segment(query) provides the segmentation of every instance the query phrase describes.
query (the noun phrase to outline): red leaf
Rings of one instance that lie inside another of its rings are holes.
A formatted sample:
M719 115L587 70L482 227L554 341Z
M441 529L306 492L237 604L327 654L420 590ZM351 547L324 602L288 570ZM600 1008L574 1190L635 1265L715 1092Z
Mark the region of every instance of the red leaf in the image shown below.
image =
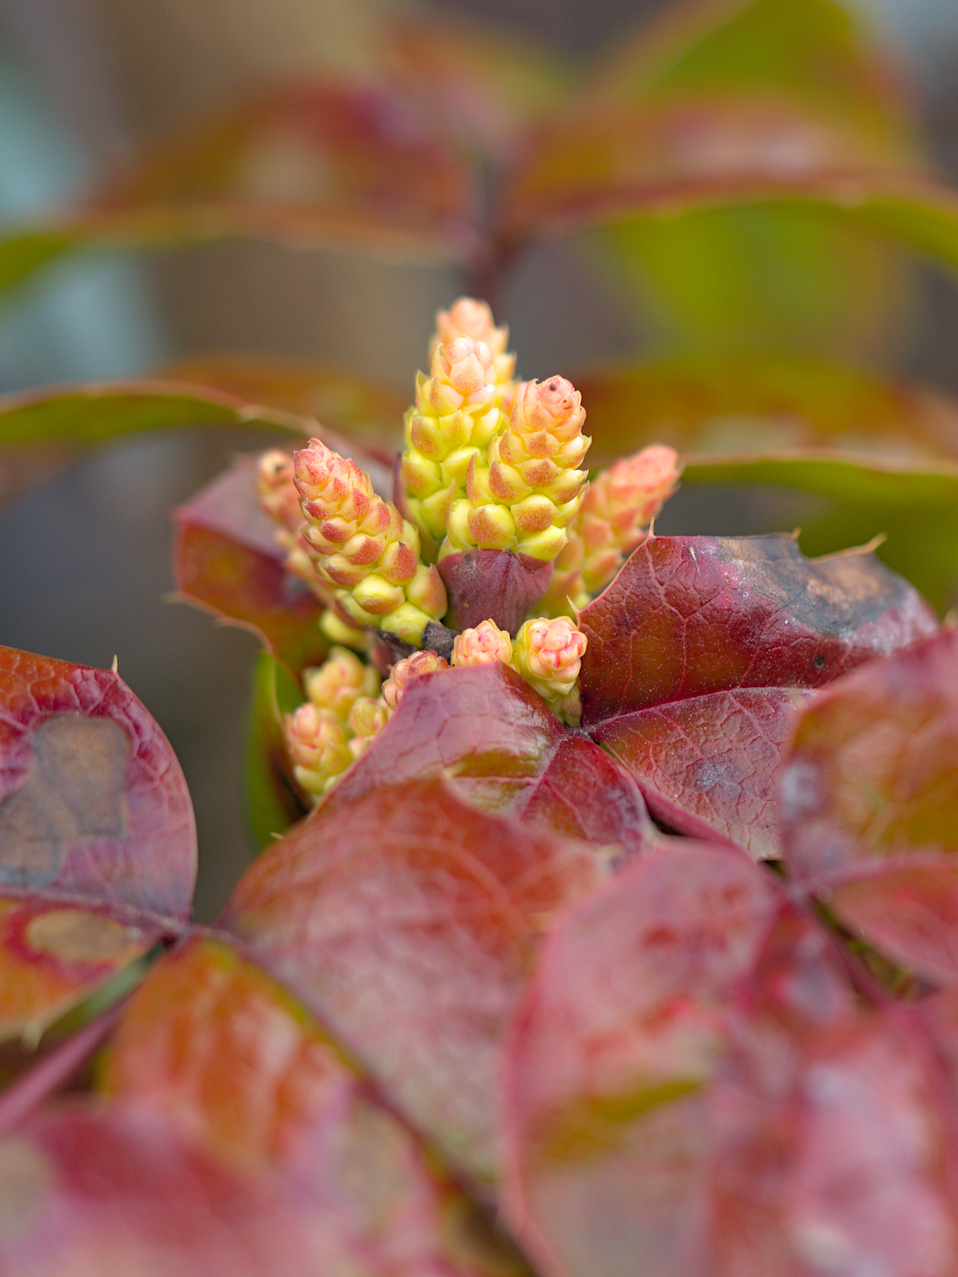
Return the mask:
M693 837L728 839L758 859L781 857L782 851L778 812L774 797L783 764L783 749L790 739L795 710L808 694L798 690L761 688L712 693L607 719L592 730L594 737L634 774L653 815L669 828Z
M846 923L903 962L932 977L954 981L958 975L958 867L954 863L958 832L958 632L950 630L849 676L815 698L800 719L782 787L782 806L787 858L792 874L821 896Z
M326 806L347 802L376 788L445 775L459 791L488 810L516 814L521 821L604 845L617 843L634 852L648 839L651 827L639 789L626 770L593 742L564 728L525 681L514 671L498 663L484 666L455 668L420 677L408 683L398 709L373 744L333 791Z
M38 895L168 914L184 920L188 915L196 869L196 846L192 809L185 781L170 747L158 726L117 674L0 648L0 885L7 893Z
M116 674L0 648L0 1037L39 1030L150 948L162 934L178 930L188 916L196 870L196 845L192 809L186 785L170 746L149 714Z
M580 679L584 723L594 723L612 715L706 693L741 687L816 687L874 656L887 653L933 631L936 617L915 590L863 550L807 561L790 536L773 535L747 538L652 537L633 554L611 585L581 613L580 624L589 641Z
M329 647L317 624L324 605L305 583L285 570L283 554L275 540L270 520L260 507L255 488L255 464L245 460L217 478L187 504L176 511L175 571L178 589L187 600L254 632L275 656L294 670L322 662Z
M321 808L262 856L242 880L228 908L224 923L249 941L256 959L286 982L371 1072L419 1127L433 1135L455 1160L488 1175L496 1166L496 1051L524 978L536 936L560 906L592 889L602 877L600 861L586 844L566 841L481 812L461 802L441 781L377 790L352 802Z
M346 1064L306 1011L266 975L218 942L193 941L160 961L132 1000L102 1071L106 1089L114 1096L146 1107L231 1165L252 1172L276 1172L287 1184L287 1195L306 1196L331 1225L350 1258L349 1272L439 1277L473 1273L466 1242L466 1221L479 1222L466 1198L428 1161L407 1128L377 1102L371 1089Z
M478 550L473 552L450 554L439 563L439 571L447 588L449 599L449 612L445 620L453 628L459 630L477 626L487 619L493 619L499 627L514 635L531 610L544 594L552 577L553 565L523 554L498 550Z
M782 1091L788 1084L796 1040L851 1013L851 998L822 932L786 901L774 878L735 852L684 842L644 857L565 920L548 943L517 1020L506 1069L507 1135L512 1159L507 1212L545 1274L584 1277L668 1277L717 1271L710 1199L721 1186L728 1162L749 1139L752 1116L772 1079Z
M53 1111L34 1118L0 1146L0 1193L7 1204L15 1203L0 1235L0 1271L5 1277L105 1273L187 1277L315 1277L318 1272L335 1275L351 1272L333 1220L317 1217L313 1205L287 1197L264 1177L253 1178L190 1146L169 1126L130 1108Z

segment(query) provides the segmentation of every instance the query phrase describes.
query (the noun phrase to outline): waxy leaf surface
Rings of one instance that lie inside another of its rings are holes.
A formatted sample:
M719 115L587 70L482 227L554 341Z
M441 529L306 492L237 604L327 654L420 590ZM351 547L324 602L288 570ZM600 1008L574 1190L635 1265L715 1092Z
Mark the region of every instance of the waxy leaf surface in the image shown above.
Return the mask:
M736 538L651 537L632 555L610 586L580 613L579 624L588 640L580 678L584 728L634 775L653 814L670 829L692 836L729 840L759 858L780 858L782 850L775 796L794 714L805 690L828 681L845 670L933 631L936 618L917 593L865 552L852 552L817 561L805 560L791 536Z
M688 698L611 718L593 728L593 737L633 773L653 815L670 828L692 837L725 837L758 859L781 857L782 849L775 785L783 765L783 748L789 741L796 709L808 694L796 689L746 688Z
M541 699L515 671L499 664L443 670L411 680L393 717L366 752L334 789L326 805L333 806L385 786L444 776L470 800L489 810L517 816L521 821L605 846L616 844L629 852L640 850L652 831L639 788L627 770L589 739L562 726Z
M640 1271L650 1277L723 1272L715 1235L735 1225L710 1209L710 1199L735 1172L768 1100L788 1090L797 1042L816 1028L842 1022L851 1012L851 995L827 938L787 900L773 877L735 851L684 841L649 854L568 916L547 943L515 1023L505 1077L511 1174L506 1214L548 1277L623 1277Z
M958 979L958 673L958 632L949 628L933 638L851 675L815 697L800 719L782 787L782 813L789 872L822 898L848 926L918 972L951 982Z
M121 679L112 673L0 648L0 1035L35 1032L148 950L162 935L179 930L188 916L196 870L196 844L192 808L182 772L161 730Z
M792 536L771 535L745 538L651 537L632 555L611 585L581 613L580 625L589 639L580 677L585 725L617 714L716 691L742 687L816 687L872 657L888 653L934 630L935 616L914 589L883 567L869 552L855 551L815 561L805 559Z
M354 1056L382 1082L401 1109L455 1161L485 1176L496 1172L497 1068L499 1044L532 957L536 936L561 906L593 889L604 875L599 858L587 844L567 840L482 812L460 800L442 781L376 790L354 801L320 808L262 856L241 881L225 913L224 924L247 940L253 957L297 993Z
M471 1209L465 1197L429 1165L409 1130L377 1102L370 1087L350 1069L306 1011L267 975L217 941L192 941L157 965L133 999L100 1073L110 1095L151 1110L230 1164L255 1172L274 1172L294 1195L311 1199L318 1217L338 1235L355 1272L450 1277L478 1272L467 1260L465 1224Z

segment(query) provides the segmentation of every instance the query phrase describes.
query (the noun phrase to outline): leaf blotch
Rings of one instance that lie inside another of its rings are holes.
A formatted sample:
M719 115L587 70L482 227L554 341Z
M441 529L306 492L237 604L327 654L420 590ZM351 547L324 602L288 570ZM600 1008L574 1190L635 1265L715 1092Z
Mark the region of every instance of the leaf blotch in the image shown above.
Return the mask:
M125 799L126 767L132 744L123 729L111 719L66 714L47 717L35 730L31 739L35 760L24 784L0 804L0 877L7 882L30 887L48 882L60 872L71 845L81 839L123 836L128 818Z
M124 960L133 961L142 951L142 939L138 930L126 926L112 919L74 908L61 908L39 914L30 921L25 930L25 942L35 951L72 965L121 964Z

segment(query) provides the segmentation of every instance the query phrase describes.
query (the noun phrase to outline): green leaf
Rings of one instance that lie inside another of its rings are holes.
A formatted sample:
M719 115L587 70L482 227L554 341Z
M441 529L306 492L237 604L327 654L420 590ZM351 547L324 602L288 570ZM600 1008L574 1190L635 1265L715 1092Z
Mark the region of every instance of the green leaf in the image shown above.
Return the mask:
M246 756L246 798L248 819L258 848L264 849L306 813L289 780L281 725L283 716L293 711L304 699L299 686L284 666L264 650L259 656L253 673Z
M703 5L678 5L598 67L592 85L530 143L515 167L503 203L505 240L518 243L591 225L605 228L598 242L613 282L638 307L644 331L673 347L724 351L785 348L859 353L883 346L908 306L904 264L882 241L807 204L753 207L755 186L810 183L836 176L921 170L912 121L892 70L861 21L834 0L721 0ZM681 220L656 216L664 200L691 201Z

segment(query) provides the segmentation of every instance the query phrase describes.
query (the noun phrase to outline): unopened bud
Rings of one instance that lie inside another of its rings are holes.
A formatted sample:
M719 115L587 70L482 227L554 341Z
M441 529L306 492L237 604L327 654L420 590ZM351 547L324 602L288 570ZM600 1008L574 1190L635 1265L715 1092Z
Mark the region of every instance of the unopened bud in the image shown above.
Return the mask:
M364 696L357 699L350 712L347 726L353 734L353 738L349 743L350 749L354 757L358 757L372 740L385 725L389 717L389 711L383 702L368 696Z
M507 352L508 328L495 326L491 310L485 302L463 297L456 301L448 312L439 311L436 318L436 332L430 354L440 345L449 343L458 336L465 335L488 346L496 359L496 379L500 384L512 379L516 358Z
M445 659L432 651L418 651L396 663L393 667L387 680L383 683L382 692L383 701L390 711L395 710L409 681L415 678L448 667Z
M379 692L379 678L373 667L365 664L352 652L342 647L334 647L322 666L308 669L303 673L303 686L309 700L319 708L330 710L341 722L346 720L357 698L373 696Z
M499 662L509 665L512 654L512 641L510 636L490 619L481 622L479 626L463 630L454 641L452 660L452 666L471 666Z
M553 619L539 618L525 622L520 629L513 646L513 664L520 674L552 705L557 704L573 690L581 668L581 659L586 650L587 638L568 617L561 616Z
M307 702L284 720L284 733L296 780L305 791L316 798L322 797L334 781L354 760L348 744L348 734L344 725L329 711Z

